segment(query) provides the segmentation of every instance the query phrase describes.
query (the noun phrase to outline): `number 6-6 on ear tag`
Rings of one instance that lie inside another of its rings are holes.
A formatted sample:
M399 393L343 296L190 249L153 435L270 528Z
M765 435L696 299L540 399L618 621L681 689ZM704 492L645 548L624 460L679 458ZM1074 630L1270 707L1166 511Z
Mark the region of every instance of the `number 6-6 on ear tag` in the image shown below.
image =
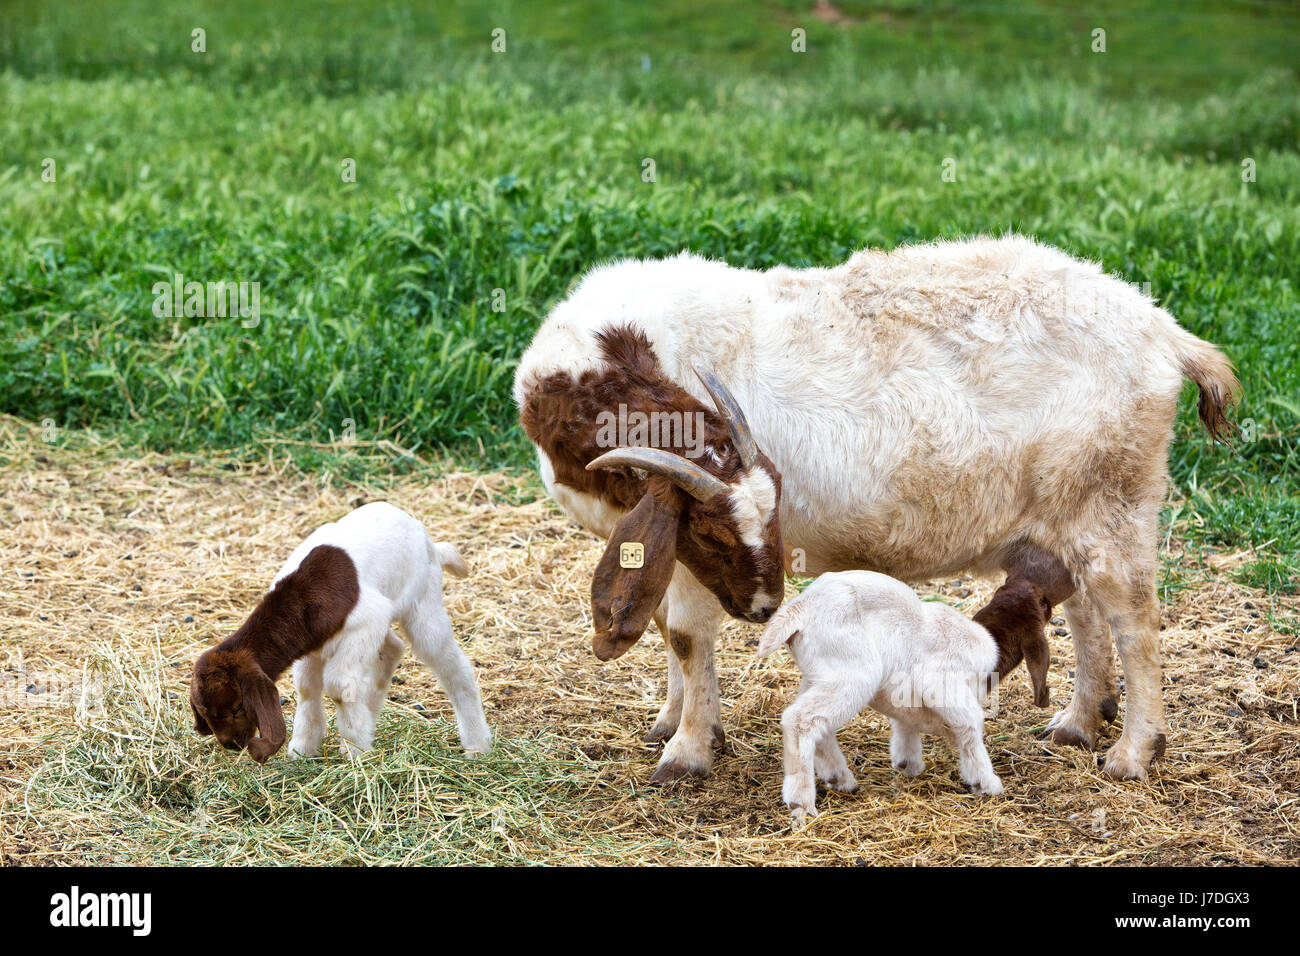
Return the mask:
M621 569L638 569L644 567L644 545L639 542L625 542L620 545L619 557Z

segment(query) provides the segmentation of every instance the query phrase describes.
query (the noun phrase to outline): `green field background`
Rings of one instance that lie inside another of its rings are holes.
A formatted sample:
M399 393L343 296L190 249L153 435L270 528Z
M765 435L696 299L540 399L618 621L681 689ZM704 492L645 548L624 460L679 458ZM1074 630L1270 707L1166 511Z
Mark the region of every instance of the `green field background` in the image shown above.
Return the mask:
M380 462L327 447L351 425L364 442L391 442L425 460L482 468L526 467L529 457L508 396L514 362L547 311L591 265L620 256L661 256L689 249L743 266L834 264L858 248L1017 229L1084 257L1150 290L1190 330L1223 346L1241 369L1250 440L1215 449L1196 426L1189 385L1171 462L1180 532L1213 546L1257 548L1245 578L1274 590L1294 588L1300 424L1300 81L1300 6L1288 3L1100 3L1080 13L1067 3L838 2L833 23L794 0L626 3L267 3L17 2L0 4L0 411L65 429L91 428L131 445L197 454L213 448L259 454L275 439L304 465L356 473L412 466L412 458ZM188 279L260 282L261 322L154 316L152 285L178 272ZM791 50L793 30L806 30L806 53ZM343 160L355 160L356 183L342 181ZM193 30L203 29L207 52L192 52ZM942 181L943 160L955 161L956 182ZM1092 52L1095 29L1105 30L1106 52ZM493 30L504 30L505 52L491 50Z

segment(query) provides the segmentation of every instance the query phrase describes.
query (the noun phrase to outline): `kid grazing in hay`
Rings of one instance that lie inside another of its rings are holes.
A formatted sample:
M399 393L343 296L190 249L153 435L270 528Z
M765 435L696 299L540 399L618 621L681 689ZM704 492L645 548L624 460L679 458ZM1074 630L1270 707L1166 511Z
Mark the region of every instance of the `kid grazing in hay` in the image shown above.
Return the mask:
M336 701L338 727L348 756L371 748L376 720L405 647L390 625L397 620L417 657L431 668L451 700L462 744L469 752L486 752L492 744L472 666L457 644L442 601L443 570L463 578L468 571L453 545L433 542L418 520L385 501L366 505L314 532L291 554L267 593L244 624L230 637L198 658L189 693L197 732L214 736L228 749L246 748L255 761L264 762L285 743L286 731L275 681L291 663L299 701L289 751L294 756L318 756L325 731L322 693Z

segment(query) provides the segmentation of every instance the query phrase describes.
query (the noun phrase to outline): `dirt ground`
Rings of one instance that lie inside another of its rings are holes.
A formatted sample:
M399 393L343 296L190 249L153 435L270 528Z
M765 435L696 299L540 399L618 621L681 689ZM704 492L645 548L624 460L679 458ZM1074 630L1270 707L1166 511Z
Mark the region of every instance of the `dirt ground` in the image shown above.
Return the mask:
M1300 674L1295 599L1271 597L1232 583L1230 569L1243 555L1201 555L1170 539L1167 557L1173 581L1164 594L1164 691L1169 710L1169 748L1147 781L1119 783L1101 777L1098 756L1118 735L1119 724L1104 729L1097 754L1051 746L1036 737L1050 712L1032 708L1023 670L1012 677L986 733L993 762L1007 789L1003 799L980 798L965 792L945 744L926 741L927 772L907 781L890 768L885 719L865 713L842 731L841 742L862 786L856 795L822 795L821 814L806 830L792 832L780 800L780 716L798 681L789 658L756 659L757 626L729 623L720 641L718 661L727 744L710 779L657 787L648 782L661 746L641 743L665 693L664 644L653 631L622 659L603 665L590 652L589 578L602 544L575 526L520 478L497 474L417 475L375 487L295 470L272 443L261 465L130 453L85 434L46 444L32 424L0 417L0 827L0 850L6 863L78 862L58 824L43 825L21 809L25 784L51 754L50 733L75 721L68 691L91 640L112 640L127 654L159 653L170 662L166 686L183 710L192 659L242 621L289 551L316 526L367 500L386 498L422 518L435 538L455 541L472 566L469 579L448 581L446 600L455 628L477 668L490 721L501 740L545 729L571 743L572 756L587 763L596 800L605 801L597 828L632 844L673 841L677 859L704 863L1041 864L1161 864L1296 863L1300 858L1300 725L1296 720ZM393 698L450 713L430 674L407 656ZM1062 620L1051 629L1053 705L1068 701L1074 660ZM965 579L926 585L972 614L992 589L992 583ZM85 807L77 826L111 832L111 808ZM357 454L383 455L383 448L359 447ZM649 850L637 862L663 862Z

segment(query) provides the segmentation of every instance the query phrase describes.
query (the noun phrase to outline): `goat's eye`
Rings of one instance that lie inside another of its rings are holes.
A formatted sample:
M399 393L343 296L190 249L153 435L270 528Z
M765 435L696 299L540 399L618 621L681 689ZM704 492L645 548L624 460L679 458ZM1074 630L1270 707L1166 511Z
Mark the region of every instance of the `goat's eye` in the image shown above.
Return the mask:
M237 703L233 708L231 712L233 716L239 716L243 714L244 708L242 703Z

